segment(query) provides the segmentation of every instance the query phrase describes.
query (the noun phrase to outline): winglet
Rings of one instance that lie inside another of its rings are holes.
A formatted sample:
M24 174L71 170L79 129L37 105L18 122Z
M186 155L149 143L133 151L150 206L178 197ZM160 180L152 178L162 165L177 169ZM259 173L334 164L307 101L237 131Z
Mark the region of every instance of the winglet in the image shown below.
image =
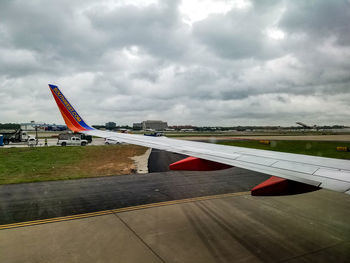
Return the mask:
M74 132L78 132L90 130L94 129L89 126L88 126L73 107L68 101L63 94L56 85L49 84L49 87L51 91L59 109L66 124L69 129Z

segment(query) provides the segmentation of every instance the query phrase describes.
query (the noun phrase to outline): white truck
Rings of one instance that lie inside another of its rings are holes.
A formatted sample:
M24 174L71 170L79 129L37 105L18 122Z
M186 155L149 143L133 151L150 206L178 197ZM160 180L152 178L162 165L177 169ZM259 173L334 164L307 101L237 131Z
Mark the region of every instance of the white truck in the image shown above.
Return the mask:
M88 141L80 138L76 136L65 139L58 139L57 145L66 146L70 146L68 145L75 146L86 146L88 143Z

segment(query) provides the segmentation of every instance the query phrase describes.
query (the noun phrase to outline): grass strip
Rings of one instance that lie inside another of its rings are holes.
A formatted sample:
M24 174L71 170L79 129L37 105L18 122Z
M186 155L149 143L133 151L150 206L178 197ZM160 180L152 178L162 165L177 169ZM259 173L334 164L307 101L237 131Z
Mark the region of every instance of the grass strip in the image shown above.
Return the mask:
M111 145L109 146L68 147L49 147L27 148L8 148L0 150L0 184L23 183L56 180L61 180L82 178L115 175L134 173L135 169L134 161L130 157L141 155L146 152L146 148L133 145Z
M346 159L350 160L350 152L341 152L336 150L336 146L344 146L350 148L350 142L340 142L318 141L286 141L282 140L270 141L270 144L266 145L261 143L257 140L239 140L235 141L226 141L218 142L218 144L259 149L284 152L325 157L342 159Z

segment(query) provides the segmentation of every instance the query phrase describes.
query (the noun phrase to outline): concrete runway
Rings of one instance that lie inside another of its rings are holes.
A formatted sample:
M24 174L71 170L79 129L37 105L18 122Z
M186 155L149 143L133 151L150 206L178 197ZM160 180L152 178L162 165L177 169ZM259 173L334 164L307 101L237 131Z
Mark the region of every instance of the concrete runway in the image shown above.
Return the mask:
M139 205L194 197L248 191L253 187L270 177L259 173L237 168L233 168L225 170L210 172L168 171L169 164L185 157L181 155L157 150L153 150L149 159L149 174L142 174L93 178L73 180L6 185L0 186L0 224L6 224L80 214Z
M159 172L151 174L110 177L18 185L8 185L0 188L0 211L3 222L17 222L27 218L48 218L56 215L58 210L62 214L78 214L89 209L120 207L113 210L98 212L93 214L44 220L40 222L29 222L0 228L0 262L167 262L322 262L350 262L350 196L330 191L322 190L300 195L272 197L254 197L245 191L268 177L236 168L213 172ZM165 169L165 164L161 168L157 163L171 162L183 157L156 151L150 157L150 170ZM218 196L204 196L209 194L232 193ZM160 203L155 202L175 199L179 200ZM129 205L140 205L135 207L124 207Z

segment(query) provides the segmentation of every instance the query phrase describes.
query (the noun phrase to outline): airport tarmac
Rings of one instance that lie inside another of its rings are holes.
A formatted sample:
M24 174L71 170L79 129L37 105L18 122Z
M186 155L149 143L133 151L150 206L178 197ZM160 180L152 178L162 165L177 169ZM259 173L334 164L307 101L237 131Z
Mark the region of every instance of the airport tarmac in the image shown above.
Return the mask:
M112 211L108 214L66 221L62 219L57 222L33 225L11 229L0 230L0 262L203 262L350 262L350 229L349 220L350 214L350 196L324 190L301 195L277 197L252 197L247 192L204 199L181 201L130 208L129 211L118 210Z
M260 174L236 168L212 172L163 172L168 167L163 163L175 161L183 156L169 155L161 151L154 151L150 158L151 170L159 172L143 175L134 175L52 182L4 186L0 188L2 222L10 225L0 226L0 262L350 262L350 195L323 190L300 195L268 197L252 197L248 191L255 184L267 178ZM55 218L55 211L67 211L67 206L75 216ZM22 221L18 219L22 212L27 220L44 219L39 221L10 224ZM94 211L85 209L93 207L94 202L100 210ZM9 203L12 195L13 206L11 211Z
M157 150L153 150L150 156L148 166L151 173L91 178L72 180L43 182L7 185L0 185L0 225L20 222L87 213L153 203L195 197L249 191L252 187L269 178L269 176L235 167L226 170L206 172L186 171L169 171L168 165L186 157L182 155Z

